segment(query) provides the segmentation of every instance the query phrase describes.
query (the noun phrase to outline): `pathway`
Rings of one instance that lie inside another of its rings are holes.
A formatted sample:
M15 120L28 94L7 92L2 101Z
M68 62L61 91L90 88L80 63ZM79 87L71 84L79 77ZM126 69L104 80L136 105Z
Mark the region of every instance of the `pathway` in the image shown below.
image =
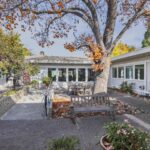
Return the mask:
M34 94L32 95L30 95L22 97L22 99L18 101L16 105L15 105L0 118L2 120L33 120L44 119L44 110L42 102L42 97L40 95Z

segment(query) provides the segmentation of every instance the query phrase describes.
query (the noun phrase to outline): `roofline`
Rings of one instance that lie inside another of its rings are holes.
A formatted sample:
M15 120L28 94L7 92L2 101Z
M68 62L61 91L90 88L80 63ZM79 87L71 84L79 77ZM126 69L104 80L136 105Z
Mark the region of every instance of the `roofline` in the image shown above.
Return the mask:
M150 45L149 47L137 49L136 50L122 55L115 57L112 58L112 62L113 62L125 59L130 58L137 57L141 55L148 54L150 54Z

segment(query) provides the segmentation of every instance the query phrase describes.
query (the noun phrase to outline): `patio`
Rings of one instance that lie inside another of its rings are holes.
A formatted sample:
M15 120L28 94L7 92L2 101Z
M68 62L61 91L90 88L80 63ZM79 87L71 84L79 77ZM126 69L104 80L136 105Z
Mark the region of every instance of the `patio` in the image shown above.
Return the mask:
M0 121L0 126L1 130L0 135L0 149L10 150L27 150L25 149L32 150L46 150L47 148L47 141L50 139L58 138L64 136L68 136L72 135L77 136L80 140L81 146L83 150L101 150L99 142L100 137L105 133L103 126L111 121L108 117L102 117L96 116L98 117L91 117L81 118L76 121L78 122L76 126L72 124L72 122L68 119L63 119L41 120L32 120L28 121L22 120L23 121L18 120L14 121ZM126 118L123 116L117 116L117 121L122 121ZM138 124L132 123L137 127L139 127Z

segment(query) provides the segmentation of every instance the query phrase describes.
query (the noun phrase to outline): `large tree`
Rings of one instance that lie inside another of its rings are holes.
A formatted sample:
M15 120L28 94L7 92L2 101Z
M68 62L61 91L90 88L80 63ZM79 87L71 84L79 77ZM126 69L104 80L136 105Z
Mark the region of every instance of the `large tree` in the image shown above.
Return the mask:
M107 92L107 83L108 79L111 60L110 56L115 46L120 39L127 30L133 25L145 19L150 16L150 0L5 0L0 0L0 12L3 25L8 29L11 29L17 26L16 25L15 20L24 20L24 24L22 26L22 30L28 27L32 30L37 26L37 33L35 33L36 37L42 47L45 43L50 46L54 42L49 40L49 33L53 34L53 38L58 38L67 37L69 30L74 30L75 41L71 43L66 43L64 47L70 50L70 51L74 51L78 49L82 49L89 54L89 56L93 61L93 65L97 73L95 81L94 93L103 92ZM88 25L88 32L87 29L87 25L83 30L86 32L81 34L76 31L76 27L81 20ZM119 28L119 32L117 36L113 35L119 25L122 29ZM118 26L118 22L120 23Z
M150 46L150 19L149 17L147 24L147 31L145 32L144 39L142 42L142 46L143 48L146 47Z
M37 73L38 72L38 68L37 68L36 64L30 64L26 62L25 61L25 57L31 55L31 52L26 48L25 48L21 42L20 37L19 35L12 32L4 33L1 29L0 32L0 70L2 70L3 74L6 75L6 80L8 81L11 76L13 75L16 77L20 77L26 72L31 75L33 75ZM15 88L15 85L14 86Z

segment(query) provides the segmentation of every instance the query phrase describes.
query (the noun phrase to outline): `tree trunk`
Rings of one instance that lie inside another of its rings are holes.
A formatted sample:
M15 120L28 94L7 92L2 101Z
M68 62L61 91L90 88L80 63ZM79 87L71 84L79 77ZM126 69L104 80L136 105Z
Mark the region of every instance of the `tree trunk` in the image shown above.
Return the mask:
M105 58L104 63L105 66L104 67L103 72L96 76L95 81L94 90L94 94L98 93L102 93L103 92L107 93L107 88L109 75L110 65L111 60L110 56L109 56Z

